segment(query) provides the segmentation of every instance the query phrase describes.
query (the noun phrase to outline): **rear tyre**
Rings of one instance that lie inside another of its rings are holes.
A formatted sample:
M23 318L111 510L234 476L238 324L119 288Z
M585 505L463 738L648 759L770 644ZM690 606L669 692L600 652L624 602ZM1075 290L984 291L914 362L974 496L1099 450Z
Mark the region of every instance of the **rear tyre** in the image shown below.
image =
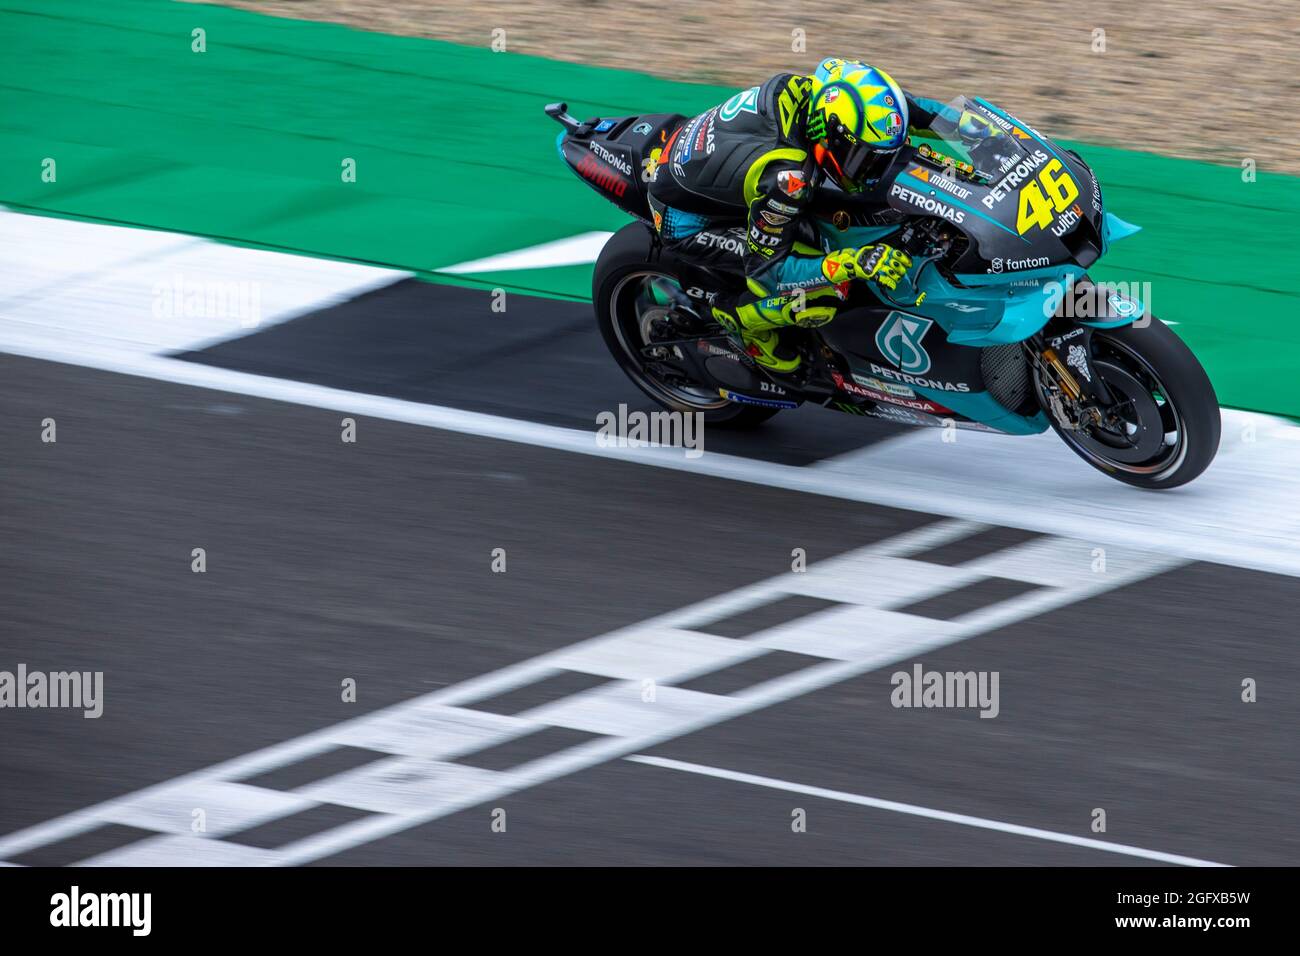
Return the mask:
M707 424L735 428L759 426L781 409L742 404L725 399L709 384L670 380L645 359L641 350L652 343L651 329L656 320L661 319L670 308L684 308L686 299L674 274L672 256L665 253L652 262L650 232L641 223L629 223L608 240L598 258L593 275L593 301L601 334L613 358L636 386L657 403L673 411L702 413Z
M1147 325L1096 331L1091 338L1091 365L1117 399L1104 425L1081 431L1063 429L1049 408L1043 383L1036 372L1035 382L1040 400L1055 430L1070 448L1092 466L1125 483L1148 489L1168 489L1188 483L1205 471L1217 453L1221 432L1221 416L1216 394L1201 364L1179 337L1154 316Z

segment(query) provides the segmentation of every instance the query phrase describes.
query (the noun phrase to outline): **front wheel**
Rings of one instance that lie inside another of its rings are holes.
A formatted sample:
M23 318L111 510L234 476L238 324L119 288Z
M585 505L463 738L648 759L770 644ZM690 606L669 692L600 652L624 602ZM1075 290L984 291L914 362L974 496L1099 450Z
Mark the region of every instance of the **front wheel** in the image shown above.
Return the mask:
M1154 316L1147 325L1096 331L1091 338L1091 369L1104 381L1115 400L1113 404L1081 422L1064 415L1041 371L1035 370L1035 383L1040 401L1059 436L1084 460L1110 476L1134 486L1152 489L1165 489L1183 485L1200 475L1217 454L1221 431L1221 418L1216 394L1202 366L1181 339Z
M721 396L715 385L692 381L676 373L665 363L656 362L646 354L661 329L671 330L670 316L675 312L694 315L692 302L682 291L668 255L652 261L648 229L636 222L623 227L607 242L598 259L593 276L593 301L602 337L617 363L640 390L664 407L676 411L702 413L707 424L737 428L755 427L773 416L780 409L735 403Z

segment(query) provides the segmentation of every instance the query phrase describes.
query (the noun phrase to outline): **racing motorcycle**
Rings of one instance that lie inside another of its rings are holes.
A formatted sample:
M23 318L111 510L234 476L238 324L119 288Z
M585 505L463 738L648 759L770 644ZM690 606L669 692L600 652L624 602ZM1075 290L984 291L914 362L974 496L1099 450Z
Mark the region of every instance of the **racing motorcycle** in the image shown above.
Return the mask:
M1139 230L1106 210L1101 185L1084 159L983 98L957 97L923 130L915 131L870 192L887 197L888 209L825 183L815 192L805 245L826 251L886 241L910 254L914 263L893 293L863 282L838 287L843 301L835 321L817 328L789 327L781 333L804 359L793 374L766 371L712 318L712 302L745 289L743 276L699 265L664 248L653 225L646 194L668 140L687 118L675 113L575 120L562 102L544 109L564 127L556 141L561 157L581 179L635 219L610 237L594 267L593 300L601 333L615 360L642 391L669 410L703 413L708 423L749 427L805 402L907 425L943 425L1028 436L1052 428L1084 461L1121 482L1157 490L1182 485L1204 472L1218 451L1221 423L1217 398L1204 370L1185 344L1129 291L1093 282L1086 272L1116 242ZM743 249L745 228L727 233Z

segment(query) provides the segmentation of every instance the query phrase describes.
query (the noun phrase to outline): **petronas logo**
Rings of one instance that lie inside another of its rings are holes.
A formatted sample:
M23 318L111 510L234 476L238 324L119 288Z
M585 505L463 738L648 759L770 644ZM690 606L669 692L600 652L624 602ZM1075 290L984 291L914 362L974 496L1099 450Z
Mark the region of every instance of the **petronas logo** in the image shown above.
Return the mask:
M757 105L760 88L755 86L736 94L727 100L719 109L719 117L725 122L733 119L742 112L747 112L757 114Z
M921 343L927 331L934 324L931 320L899 312L890 312L875 338L875 344L883 355L903 372L914 375L924 374L931 369L931 359Z

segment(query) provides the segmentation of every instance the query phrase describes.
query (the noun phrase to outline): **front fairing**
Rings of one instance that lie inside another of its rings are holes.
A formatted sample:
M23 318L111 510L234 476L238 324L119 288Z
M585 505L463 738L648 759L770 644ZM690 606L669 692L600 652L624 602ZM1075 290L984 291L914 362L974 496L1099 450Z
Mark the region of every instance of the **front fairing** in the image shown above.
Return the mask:
M984 346L1020 341L1034 334L1057 313L1065 296L1112 242L1136 230L1105 211L1100 185L1085 161L984 99L959 97L940 110L928 129L916 130L885 176L870 192L897 217L925 216L947 224L952 249L941 263L917 258L907 278L888 299L910 312L938 321L954 344Z
M960 256L947 266L955 281L961 285L976 284L982 276L1022 273L1046 268L1089 267L1103 253L1103 203L1097 178L1079 157L982 99L960 97L941 109L928 129L916 131L883 185L889 205L904 213L931 215L949 222L969 240Z
M1001 276L969 286L955 286L930 262L913 268L893 292L879 290L875 293L887 304L936 321L945 331L950 342L956 345L979 347L1019 342L1035 334L1056 315L1066 294L1085 273L1079 266L1042 269L1013 276Z

